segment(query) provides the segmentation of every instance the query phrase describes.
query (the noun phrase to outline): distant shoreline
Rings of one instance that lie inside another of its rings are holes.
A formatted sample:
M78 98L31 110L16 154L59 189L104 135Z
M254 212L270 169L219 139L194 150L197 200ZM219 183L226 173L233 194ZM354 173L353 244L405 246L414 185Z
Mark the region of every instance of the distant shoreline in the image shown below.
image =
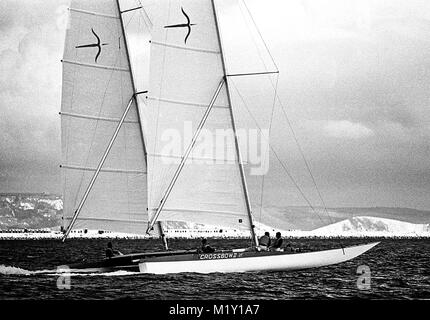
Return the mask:
M409 207L401 206L379 205L375 205L371 206L367 205L359 206L351 205L347 206L343 205L336 206L325 207L321 206L313 206L314 209L340 210L357 209L361 210L372 209L397 209L402 210L406 209L407 210L426 211L430 212L430 208ZM54 197L62 199L62 195L54 192L0 192L0 197L14 196L25 197L25 196L32 197L39 196L50 197ZM285 205L281 207L292 208L309 208L309 206L303 205ZM277 205L270 205L267 207L277 207Z
M430 234L426 235L378 235L372 234L370 235L335 235L331 236L311 235L306 236L294 235L287 235L282 237L285 239L305 239L310 240L314 239L323 240L352 239L424 239L430 239ZM61 240L63 235L51 235L43 236L31 234L15 234L8 236L6 233L4 236L0 234L0 240L14 240L18 241L29 240ZM71 240L101 240L105 239L126 240L151 240L158 239L158 237L132 236L122 236L107 235L103 236L76 236L68 238ZM250 237L242 236L227 236L223 237L219 236L204 236L205 238L214 239L223 239L227 240L232 239L251 239ZM186 237L170 237L167 239L178 240L202 239L203 235L202 236Z

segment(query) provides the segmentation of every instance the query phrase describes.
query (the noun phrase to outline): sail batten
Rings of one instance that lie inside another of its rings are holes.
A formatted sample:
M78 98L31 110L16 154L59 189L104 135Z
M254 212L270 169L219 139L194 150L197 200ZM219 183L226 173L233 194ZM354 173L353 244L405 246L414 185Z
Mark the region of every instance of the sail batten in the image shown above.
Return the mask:
M157 41L152 40L151 43L151 44L155 45L164 46L181 50L186 50L200 52L208 53L213 54L220 54L220 51L213 50L209 49L193 47L185 47L187 46L178 45L170 43L165 43Z
M102 172L107 172L126 173L143 174L147 174L146 173L145 171L131 170L130 170L118 168L103 168L99 171ZM97 169L98 168L92 167L77 166L71 165L61 165L61 168L73 170L90 171L96 171Z
M213 210L205 209L207 210L203 211L200 209L193 209L177 207L175 208L165 207L167 208L163 208L163 211L170 212L183 212L198 213L203 214L201 213L217 214L224 215L228 217L234 216L241 217L243 216L239 213L233 211L221 210ZM149 210L154 211L158 210L156 209L158 208L152 208ZM207 219L210 220L210 218Z
M237 164L237 159L233 157L229 158L225 157L217 157L219 158L208 156L196 156L192 154L187 158L191 161L195 160L196 161L203 161L203 162L207 161L211 163L226 163ZM167 158L180 160L184 157L182 153L173 154L175 153L169 154L160 154L148 153L149 158L150 157L154 157L167 159ZM176 162L174 162L179 164L180 161Z
M102 121L115 122L117 123L121 120L118 118L111 118L98 116L94 116L86 114L82 114L66 112L62 111L61 114L63 116L67 116L85 119L89 120ZM124 123L139 123L139 121L137 120L125 120Z
M188 101L182 101L164 98L152 96L148 96L147 99L152 100L154 100L168 103L181 105L188 106L198 107L207 108L207 104L200 103ZM229 106L227 105L218 105L214 104L213 107L214 108L227 108L228 110Z
M119 71L130 72L130 69L128 68L123 68L115 66L104 65L100 65L91 63L84 63L82 62L69 60L63 59L62 62L65 63L72 64L84 67L93 68L97 68L111 70Z
M79 228L98 229L119 232L143 234L147 221L147 170L142 132L139 113L124 34L120 19L111 19L120 16L117 0L100 0L94 1L72 0L70 15L70 27L67 31L63 62L63 85L61 115L62 131L62 170L64 189L64 225L66 229L73 221L75 211L81 207L81 201L85 199L74 226L75 229Z
M110 15L98 12L91 11L79 9L73 8L72 7L68 10L75 12L92 15L95 16L103 17L116 19L120 19L120 17L115 15Z
M106 218L92 217L81 217L80 220L87 221L85 220L95 222L95 221L114 222L118 222L134 224L139 224L142 226L146 227L146 222L144 222L141 220L123 219Z

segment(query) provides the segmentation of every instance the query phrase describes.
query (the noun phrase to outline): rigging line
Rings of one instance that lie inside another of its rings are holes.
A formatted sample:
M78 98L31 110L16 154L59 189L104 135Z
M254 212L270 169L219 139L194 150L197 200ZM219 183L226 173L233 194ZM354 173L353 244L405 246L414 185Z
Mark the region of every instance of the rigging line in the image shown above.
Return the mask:
M125 157L120 161L125 163L125 169L129 169L128 165L127 138L127 127L124 123L122 127L122 133L124 141L124 146L123 153L121 153L120 157ZM127 211L129 219L131 219L130 201L129 178L129 174L123 173L126 181ZM124 31L123 38L126 47L127 45L127 41L125 37L125 31L125 27L124 29L118 24L118 32L121 34L123 29ZM121 102L125 101L124 100L124 89L122 85L120 87ZM127 78L131 83L130 76L132 76L131 72L132 68L131 63L129 67L130 71ZM125 73L120 73L121 83L124 83L124 79ZM134 92L135 107L137 108L136 96ZM133 91L136 90L132 84Z
M134 17L136 13L136 11L133 11L133 12L129 18L127 23L126 23L124 27L124 32L126 28L127 28Z
M162 182L157 186L159 187L158 192L161 193L167 188L168 179L174 174L174 165L169 164L166 169L161 171L160 177ZM166 74L166 59L168 59L167 54L168 49L166 46L163 50L162 75L161 75L159 95L161 97L164 89L164 81ZM159 101L157 105L158 109L157 110L157 120L156 129L155 144L154 142L155 148L154 153L157 153L157 150L160 145L158 138L160 122L160 116L162 119L162 101ZM172 4L171 0L169 2L169 9L167 17L167 21L170 21L171 15L171 10ZM170 30L167 29L164 35L164 42L167 42L168 35ZM159 194L155 193L156 188L153 188L154 202L159 200L155 197ZM155 164L155 157L152 158ZM153 180L155 176L153 172Z
M273 63L277 70L279 70L275 61L262 35L259 29L256 24L254 19L247 5L246 4L245 0L242 0L242 2L246 9L252 22L254 25L257 32L265 47L267 52L269 55Z
M279 96L276 91L276 98L287 121L289 127L291 131L295 142L297 146L310 176L319 198L323 206L324 211L329 219L330 223L334 223L331 217L328 212L326 204L319 189L313 174L312 173L309 163L306 157L305 157L303 149L302 149L294 130L285 110L285 109L281 101ZM274 85L272 78L268 76L273 88L276 90L278 84ZM342 247L343 247L343 243L340 243Z
M143 5L141 1L142 0L137 0L138 3L142 9L143 10L138 10L139 13L142 17L145 24L148 29L148 30L152 29L153 24ZM148 20L148 24L147 22Z
M75 81L78 68L74 66L73 71L73 76L72 89L70 107L73 112L73 108L75 97L75 89L76 85L75 85L77 81ZM69 147L70 143L67 142L70 141L70 137L72 133L72 130L68 129L66 142L67 140L66 147L66 162L69 163ZM82 24L83 17L82 19L80 16L78 26L79 30L78 35L78 39L80 39L83 31ZM67 174L65 172L64 177L63 195L67 195L66 194ZM79 51L75 50L74 59L75 60L77 60L78 52ZM66 230L67 226L63 220L63 228ZM74 202L73 206L74 206L77 200L77 196L76 195ZM67 213L63 210L63 219ZM66 202L65 196L62 202ZM69 124L73 121L72 120L68 120Z
M244 19L244 21L250 35L255 48L260 60L263 64L264 68L267 72L253 73L256 74L264 74L279 73L279 71L276 65L273 61L273 59L270 55L270 53L266 47L266 50L269 54L270 58L271 58L276 71L270 71L265 62L256 41L252 35L252 32L248 22L245 16L245 14L243 10L239 4L239 8L241 12ZM254 27L257 29L256 25L254 23ZM238 74L238 76L241 76L241 74ZM248 74L243 74L244 75L250 75ZM274 67L272 66L271 70ZM261 34L260 37L262 39Z
M325 223L314 207L307 198L304 193L300 188L291 175L286 167L282 162L273 147L269 143L269 145L276 157L279 163L280 163L284 170L290 178L305 200L308 204L312 211L317 215L319 219L323 224ZM245 107L250 115L253 119L260 131L262 132L256 120L250 111L243 97L240 93L237 87L233 84ZM328 213L325 203L321 197L321 201L324 205L324 209L331 223L333 223L333 221ZM343 251L344 246L342 240L338 238L336 238ZM276 92L275 96L279 103L281 107L283 107L278 94ZM297 138L296 142L305 160L304 154L299 144ZM292 126L287 116L287 119L291 130L293 130ZM319 190L314 179L315 187ZM317 193L321 196L320 191ZM311 171L308 172L312 175ZM310 167L307 168L310 170ZM283 108L282 109L284 112Z
M138 5L135 7L121 11L120 12L121 15L126 13L133 12L133 14L137 12L135 11L139 12L142 17L144 21L149 30L151 28L146 21L146 19L150 22L148 23L152 25L152 23L143 6L140 0L138 0ZM142 11L145 13L143 15ZM143 9L142 10L138 10L141 9Z
M318 194L318 196L323 206L324 210L330 221L330 223L334 223L331 217L328 212L326 204L322 196L320 189L319 189L313 174L310 168L309 162L306 158L291 124L284 108L283 104L281 103L279 95L276 92L276 97L281 107L282 112L286 118L294 139L308 171L314 186ZM251 20L259 36L265 47L265 48L277 70L278 68L274 59L256 23L245 1L245 0L241 1L246 9ZM271 83L275 90L276 89L271 78L270 79ZM267 70L267 68L259 52L260 57ZM255 46L255 40L254 43Z
M138 25L137 29L139 33L140 34L144 34L145 31L143 30L145 30L142 26L142 19L138 19Z
M281 109L287 121L289 127L303 160L310 176L316 190L319 198L323 206L323 209L329 220L330 224L333 224L334 222L331 216L328 211L326 204L318 186L315 178L310 167L310 165L299 142L292 125L289 119L286 111L280 99L279 95L276 95L278 101ZM343 243L340 238L338 240L339 243L343 250L343 246L344 247Z
M273 73L279 73L279 70L273 58L270 53L269 49L265 43L263 38L258 28L255 23L252 19L252 16L248 9L248 14L247 14L243 11L242 6L239 5L239 8L244 18L247 29L251 36L251 38L258 54L260 60L263 65L265 70L270 70L274 68L277 71L271 71L267 72L268 74ZM250 23L246 17L247 16L251 17L251 22L254 26L254 29L257 30L258 35L263 43L266 51L272 61L272 65L269 69L268 67L259 46L257 44L255 37L253 37L253 32L251 29Z
M103 106L104 106L105 100L110 83L113 77L113 75L115 71L113 68L110 74L109 79L106 86L100 106L99 105L98 116L100 117ZM93 133L85 162L84 166L88 166L88 163L93 145L95 140L95 138L99 123L99 120L96 120L96 124ZM78 189L77 188L78 191L75 196L74 205L76 205L77 200L81 190L84 178L85 172L82 172L82 173ZM119 56L119 52L118 52L115 60L115 64L113 65L117 65L118 63Z
M315 180L310 170L310 167L306 159L294 132L292 128L291 124L286 114L277 92L278 80L280 78L277 78L277 82L275 86L271 77L268 77L272 85L275 90L275 104L276 100L278 100L282 108L281 108L283 112L286 117L291 131L292 131L294 139L298 147L307 168L312 178L314 184L316 188L322 202L325 208L325 204L322 198L318 188L317 188ZM279 70L274 59L270 52L270 51L253 17L247 5L246 4L245 0L242 0L243 5L246 9L251 20L260 38L264 45L266 50L270 57L276 69ZM267 69L267 67L259 52L257 48L259 54L265 68ZM254 40L255 47L256 45ZM242 9L241 10L243 13Z
M277 69L276 71L272 71L256 72L242 73L230 74L226 74L227 77L237 77L252 76L256 75L273 74L279 74L279 72ZM267 66L265 64L263 60L263 64L266 70L267 70ZM261 59L261 56L260 57Z
M269 130L269 135L268 139L270 139L271 135L273 121L275 105L276 105L277 89L278 89L279 73L276 80L276 86L274 94L272 108L270 121ZM265 179L265 175L267 174L263 174L262 179L261 189L261 193L260 200L261 198L260 209L260 224L261 222L263 207L264 187ZM268 161L270 161L270 151L267 155ZM266 164L266 156L264 159L264 164L263 168Z
M279 96L277 96L278 101L281 107L281 109L287 121L289 127L297 146L299 150L306 167L308 171L312 181L317 191L319 197L323 205L325 211L332 224L333 222L328 212L327 207L320 191L317 184L311 169L308 161L304 154L304 152L302 149L294 130L285 110L284 107L281 102Z
M316 183L316 181L310 169L310 166L299 143L291 124L287 116L278 94L276 92L276 97L286 118L291 131L292 131L293 136L296 143L300 152L310 176L318 194L318 196L331 223L333 222L328 212L325 202L319 189ZM263 38L259 29L256 24L250 11L244 0L242 2L247 11L250 18L253 24L259 35L259 36L265 47L267 52L271 58L272 62L278 71L276 63L273 58L267 45ZM267 70L267 66L262 58L257 46L254 40L254 44L257 48L257 51L264 66ZM272 77L268 77L275 91L277 90L277 85L279 84L274 85ZM248 26L246 27L250 30ZM243 13L242 9L241 10Z
M162 102L158 100L157 105L157 113L155 130L154 143L154 153L156 153L159 146L158 138L160 126L160 115L162 107ZM164 79L166 75L166 59L168 49L165 46L163 49L163 58L161 68L161 73L159 90L158 95L161 96L164 89ZM169 167L162 171L159 177L162 178L158 181L164 181L161 183L159 183L159 189L160 194L164 188L163 182L166 183L167 177L170 176L171 166L167 166ZM152 169L151 180L151 186L152 184L151 193L151 199L157 199L155 198L157 187L156 189L154 185L155 173ZM169 5L167 17L167 21L170 21L171 9L171 1L169 1ZM164 35L164 42L166 42L168 35L169 30L167 29ZM155 157L152 157L153 169L157 161ZM151 207L153 206L151 201Z
M326 204L323 198L319 188L317 184L311 169L309 163L299 142L296 134L290 121L284 106L278 94L276 94L277 101L278 101L282 112L287 122L296 144L304 162L310 176L319 198L323 206L324 211L332 225L333 221L329 213L328 212ZM273 79L270 79L272 84L272 86L274 86L272 80ZM340 243L343 248L343 245L340 241Z
M318 216L322 223L324 223L324 222L319 215L314 207L304 193L291 174L286 166L281 160L279 156L272 146L269 143L267 138L266 141L280 164L294 185L313 212ZM243 97L234 83L232 84L235 88L246 109L258 128L263 137L264 137L264 135L257 121L247 106L247 105Z
M155 134L153 140L154 152L152 153L157 153L158 143L158 139L160 120L161 101L158 101L157 106L157 113L155 127ZM166 66L166 55L167 47L163 47L163 58L161 68L161 72L160 83L159 87L158 96L162 97L163 85L164 79L166 71L165 64ZM151 183L151 193L149 196L151 202L150 206L153 207L153 202L155 198L156 192L155 194L156 189L154 185L155 174L154 173L155 170L152 170L150 179ZM167 17L167 21L170 21L171 5L171 1L169 1L169 4ZM170 29L165 29L164 40L166 42L169 30ZM155 168L156 158L152 156L152 168ZM164 176L160 175L160 178L163 178L162 181L167 181L167 174L165 171ZM169 170L164 170L167 171Z

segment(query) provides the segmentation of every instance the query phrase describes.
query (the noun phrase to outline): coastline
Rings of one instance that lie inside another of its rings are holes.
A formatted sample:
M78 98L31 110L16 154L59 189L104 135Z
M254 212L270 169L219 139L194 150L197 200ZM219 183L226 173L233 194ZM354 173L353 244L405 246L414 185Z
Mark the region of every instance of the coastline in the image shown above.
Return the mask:
M304 231L300 232L283 232L283 239L376 239L430 239L430 233L414 234L392 234L385 232L368 232L366 233L348 232L337 234L329 234L325 235L319 234L314 234L311 232ZM23 232L15 230L11 232L7 230L0 230L0 240L60 240L63 235L60 231L34 230ZM99 235L97 231L90 230L89 232L85 233L76 232L69 237L72 239L127 239L131 240L144 239L156 239L159 237L105 232ZM199 239L203 237L215 239L250 239L249 235L226 236L213 234L209 235L203 233L199 234L175 236L169 236L168 239Z

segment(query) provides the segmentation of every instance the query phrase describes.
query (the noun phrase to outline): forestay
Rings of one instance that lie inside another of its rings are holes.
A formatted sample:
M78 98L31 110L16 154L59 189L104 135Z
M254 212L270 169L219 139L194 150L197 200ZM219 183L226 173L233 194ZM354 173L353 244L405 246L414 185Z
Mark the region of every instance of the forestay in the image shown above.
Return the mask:
M150 85L147 101L148 134L147 138L148 148L149 217L152 218L196 129L218 86L224 75L221 52L211 0L169 0L157 1L157 6L148 6L148 12L153 23L150 64ZM219 95L195 146L169 196L158 220L186 221L244 229L250 228L245 199L245 193L240 174L237 154L235 146L230 106L225 85Z
M73 0L70 9L70 25L67 31L63 62L63 85L61 114L62 128L62 161L64 189L64 226L68 227L71 219L85 191L127 105L134 93L132 79L118 7L116 0ZM75 228L101 229L129 233L144 233L147 223L147 179L144 143L140 123L138 106L134 102L95 183L79 215Z

